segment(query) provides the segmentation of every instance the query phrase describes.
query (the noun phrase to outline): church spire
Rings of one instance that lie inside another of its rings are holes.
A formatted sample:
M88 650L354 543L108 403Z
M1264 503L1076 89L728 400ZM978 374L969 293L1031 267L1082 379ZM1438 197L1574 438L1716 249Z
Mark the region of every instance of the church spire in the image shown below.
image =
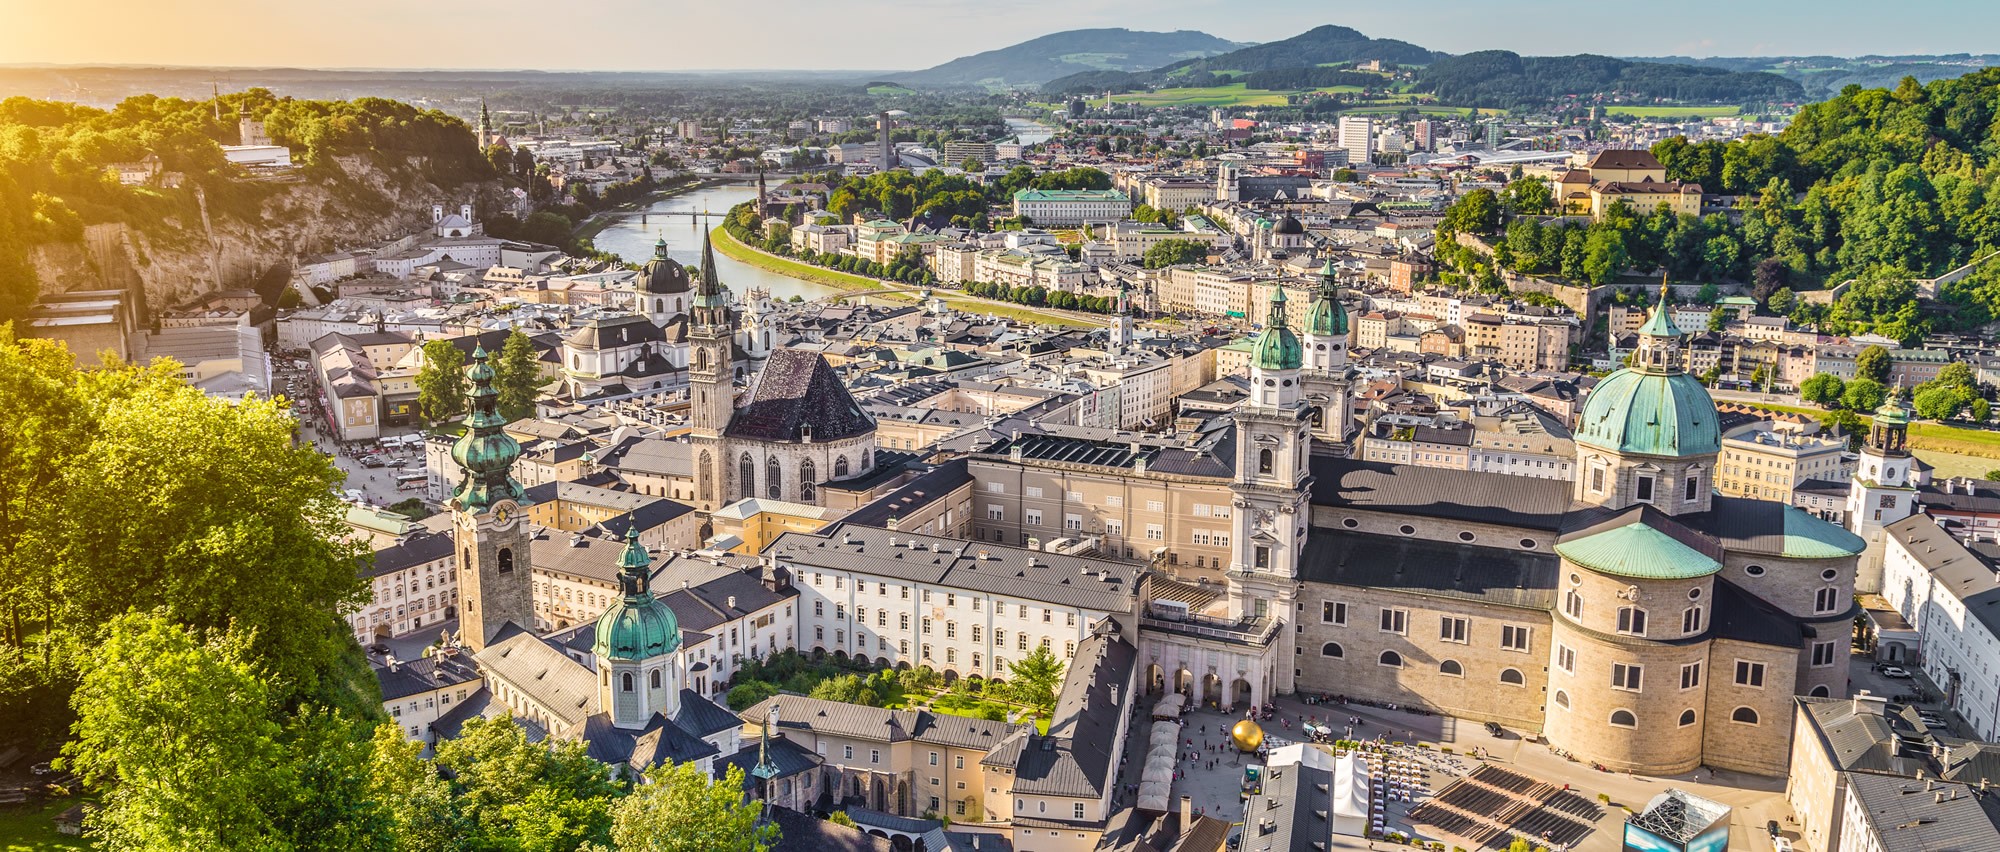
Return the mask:
M503 431L508 420L498 412L498 392L492 385L496 373L483 346L476 344L473 356L474 365L466 374L472 385L468 395L470 412L465 420L465 430L452 448L451 455L463 472L463 477L453 496L454 505L461 510L476 513L502 499L525 500L525 490L511 477L512 466L521 453L518 442Z
M482 149L489 144L491 138L491 121L486 101L482 96L480 109L477 144Z
M621 593L629 602L643 601L650 596L648 571L650 567L651 558L645 547L639 542L638 529L635 518L628 514L625 547L620 556L618 575Z

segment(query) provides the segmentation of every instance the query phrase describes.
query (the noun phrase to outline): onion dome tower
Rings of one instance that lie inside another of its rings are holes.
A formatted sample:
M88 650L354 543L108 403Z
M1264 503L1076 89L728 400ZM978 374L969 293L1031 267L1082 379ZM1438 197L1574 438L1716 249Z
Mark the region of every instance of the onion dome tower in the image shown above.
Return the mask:
M611 716L614 726L622 728L644 728L655 713L676 716L683 675L678 655L682 640L677 618L671 609L651 592L649 582L651 555L639 542L636 523L628 523L626 542L618 563L621 595L596 621L593 649L599 676L600 707Z

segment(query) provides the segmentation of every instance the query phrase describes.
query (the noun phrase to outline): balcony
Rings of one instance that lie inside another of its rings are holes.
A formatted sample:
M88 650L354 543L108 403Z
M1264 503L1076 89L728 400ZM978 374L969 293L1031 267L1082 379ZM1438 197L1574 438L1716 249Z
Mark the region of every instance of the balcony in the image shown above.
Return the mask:
M1281 620L1267 616L1232 620L1194 614L1172 617L1143 613L1140 618L1141 629L1160 631L1164 633L1262 648L1268 647L1283 625Z

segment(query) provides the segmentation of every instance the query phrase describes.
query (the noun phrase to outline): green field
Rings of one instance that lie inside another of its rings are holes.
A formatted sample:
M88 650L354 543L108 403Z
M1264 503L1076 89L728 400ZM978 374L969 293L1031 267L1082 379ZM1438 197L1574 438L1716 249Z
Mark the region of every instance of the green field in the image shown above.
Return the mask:
M1685 117L1702 118L1733 117L1742 113L1741 106L1627 106L1621 105L1604 108L1606 113L1612 115L1622 115L1640 118L1681 118Z
M1430 105L1416 106L1392 104L1346 108L1342 109L1342 114L1383 115L1397 115L1406 112L1413 112L1424 115L1455 116L1466 116L1475 113L1474 108L1434 106ZM1502 110L1492 109L1479 109L1479 114L1501 115Z
M867 91L868 95L879 96L904 95L913 94L913 90L900 86L885 86L879 85L869 87Z
M2000 431L1968 428L1929 422L1912 422L1908 428L1909 446L1914 450L1924 451L1926 459L1936 454L1948 464L1974 465L1973 459L2000 460ZM1783 405L1760 403L1743 403L1759 407L1817 418L1824 414L1824 410L1812 405ZM1872 423L1872 418L1863 416L1863 423ZM1996 464L1980 470L1979 474L2000 464Z
M0 807L0 852L50 852L54 850L86 849L90 846L82 839L63 835L56 831L52 818L74 804L74 800L57 800L46 804Z
M1169 88L1146 92L1131 92L1112 96L1113 101L1135 103L1142 106L1280 106L1286 104L1286 93L1263 90L1247 89L1244 83L1236 83L1224 86L1179 88Z

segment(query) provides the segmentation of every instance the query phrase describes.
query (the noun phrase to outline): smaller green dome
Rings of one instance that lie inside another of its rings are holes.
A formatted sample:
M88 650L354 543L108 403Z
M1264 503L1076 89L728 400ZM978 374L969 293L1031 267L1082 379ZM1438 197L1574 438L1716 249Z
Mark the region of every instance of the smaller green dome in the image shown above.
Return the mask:
M511 476L511 468L520 455L519 443L503 430L508 421L497 410L498 391L492 386L495 372L483 347L476 345L473 354L474 365L466 374L472 385L467 397L471 410L465 421L465 431L452 446L451 456L463 473L460 484L454 492L454 504L460 509L477 512L502 499L525 502L525 491Z
M634 662L660 657L679 649L681 638L677 618L671 609L650 592L648 576L652 558L638 540L636 523L628 526L626 544L619 560L619 578L623 595L597 619L593 652L600 660Z
M1309 311L1306 326L1306 334L1321 337L1345 337L1349 332L1349 317L1344 306L1339 300L1333 265L1329 259L1321 269L1322 285Z
M1704 577L1717 573L1722 568L1716 560L1645 523L1636 521L1627 525L1558 543L1555 548L1561 556L1576 564L1604 574L1634 579L1659 580L1683 580Z
M1284 370L1299 369L1304 363L1304 349L1298 337L1288 326L1285 309L1286 298L1282 287L1276 287L1271 302L1270 316L1267 326L1260 335L1253 353L1252 363L1256 367L1267 370Z

